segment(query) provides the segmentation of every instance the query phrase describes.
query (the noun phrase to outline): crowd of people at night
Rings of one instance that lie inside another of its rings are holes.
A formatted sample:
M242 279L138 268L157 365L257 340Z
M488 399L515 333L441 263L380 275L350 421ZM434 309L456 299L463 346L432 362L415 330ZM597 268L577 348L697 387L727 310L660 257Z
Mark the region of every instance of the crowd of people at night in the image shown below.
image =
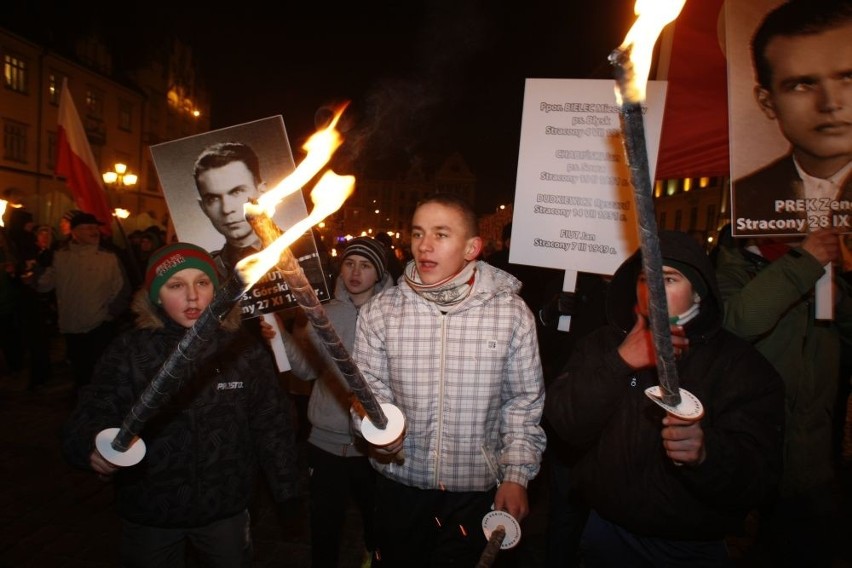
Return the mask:
M292 515L300 495L307 493L313 567L339 566L347 505L356 504L363 528L363 565L382 567L478 566L488 543L481 521L496 510L524 526L543 491L547 510L546 567L735 566L728 541L755 521L759 530L740 565L831 566L838 548L831 526L843 504L836 495L838 473L852 464L842 445L852 373L852 265L844 236L816 215L803 235L721 239L710 252L688 232L658 230L661 274L646 274L647 251L639 248L610 275L581 273L574 291L561 291L561 272L510 261L511 225L507 225L499 251L486 256L476 211L466 199L453 193L428 194L413 209L404 260L394 239L361 236L342 244L326 275L333 297L322 307L349 360L335 355L300 306L277 313L278 326L243 317L237 304L228 310L192 357L174 357L240 259L262 247L240 212L242 203L266 190L254 155L245 144L230 143L206 150L194 165L200 206L226 242L215 252L172 238L156 226L127 236L126 248L113 245L102 220L81 209L67 211L59 228L37 226L29 210L10 207L0 231L0 340L3 374L28 373L27 389L37 394L53 377L50 345L60 337L73 382L73 404L60 435L63 459L113 485L121 533L119 565L139 568L184 566L236 567L252 565L251 505L261 479L283 515ZM852 1L792 0L766 16L754 42L758 104L790 140L791 152L779 161L807 195L840 199L852 178L852 41L826 61L806 56L824 38L852 33ZM121 424L141 400L153 412L144 425L145 456L136 465L123 464L95 442L104 430ZM351 383L350 363L382 408L400 411L404 426L393 440L370 441L364 401ZM672 355L682 397L700 403L692 414L657 394L665 389L662 349ZM770 184L763 170L733 183L752 201ZM821 278L830 278L832 318L818 318L816 290ZM665 346L651 328L661 303L652 290L659 275L665 300ZM179 385L169 394L148 391L150 379L165 372ZM500 553L496 566L524 566L521 547ZM283 346L291 369L279 372L272 352ZM570 331L556 329L561 316L571 316ZM308 449L304 466L297 450L303 441ZM300 487L302 466L309 484Z

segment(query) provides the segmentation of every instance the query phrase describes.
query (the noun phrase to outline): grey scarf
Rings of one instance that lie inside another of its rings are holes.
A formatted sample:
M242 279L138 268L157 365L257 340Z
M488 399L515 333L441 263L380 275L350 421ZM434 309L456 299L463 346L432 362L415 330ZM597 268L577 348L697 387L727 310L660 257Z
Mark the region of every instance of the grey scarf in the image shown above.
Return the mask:
M423 284L416 269L416 262L411 260L405 268L404 277L409 286L419 295L431 302L437 304L442 311L446 311L450 308L459 304L467 298L471 291L475 280L476 261L470 261L456 274L434 284Z

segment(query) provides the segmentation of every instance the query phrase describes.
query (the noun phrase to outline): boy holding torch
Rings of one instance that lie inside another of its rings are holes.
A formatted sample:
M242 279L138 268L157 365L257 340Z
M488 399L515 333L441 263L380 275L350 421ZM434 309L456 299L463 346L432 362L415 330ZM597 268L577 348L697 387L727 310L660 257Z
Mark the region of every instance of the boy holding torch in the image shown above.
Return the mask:
M620 266L607 289L607 317L609 324L585 336L576 346L565 368L548 389L545 414L551 426L579 457L570 475L592 510L581 541L583 566L728 565L724 536L739 531L746 514L775 490L780 475L784 412L784 386L775 369L749 343L722 329L721 298L709 258L691 236L678 232L659 233L667 305L678 372L682 385L702 402L704 414L688 420L674 416L651 401L645 390L658 384L655 349L647 323L648 295L639 251Z
M276 502L282 503L296 495L298 473L290 402L279 385L272 359L264 345L241 327L239 308L235 308L193 361L179 393L147 423L144 431L147 453L141 464L121 469L103 457L94 444L98 432L121 422L177 345L210 304L219 283L214 261L204 249L187 243L175 243L157 250L148 262L145 284L133 299L136 326L116 338L99 361L91 383L80 390L78 405L62 429L62 450L68 462L115 483L117 509L122 521L121 566L142 568L182 566L187 545L194 547L205 566L250 566L252 549L248 508L258 466L262 466Z
M413 216L411 242L413 256L397 286L378 294L359 311L353 357L377 399L400 407L407 427L400 439L378 448L388 459L372 459L378 475L375 525L377 550L372 566L432 566L452 563L473 567L486 545L481 520L494 507L522 521L529 511L526 484L537 475L546 439L540 424L544 390L534 316L518 294L521 282L507 273L477 259L482 249L474 209L457 194L431 194L417 205Z

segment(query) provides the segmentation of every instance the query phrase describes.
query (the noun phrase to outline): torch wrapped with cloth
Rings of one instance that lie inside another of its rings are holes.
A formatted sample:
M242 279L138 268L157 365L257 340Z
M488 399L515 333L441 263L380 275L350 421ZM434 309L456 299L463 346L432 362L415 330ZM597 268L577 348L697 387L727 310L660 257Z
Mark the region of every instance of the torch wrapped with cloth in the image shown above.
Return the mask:
M703 414L703 407L695 396L680 388L672 343L662 266L662 260L657 232L642 109L654 45L663 28L677 17L686 0L637 0L634 7L637 19L620 46L610 54L609 59L615 70L616 89L615 94L619 107L626 155L634 191L643 268L649 291L649 320L656 356L659 385L646 390L647 396L670 413L686 420L698 420Z
M120 428L105 429L96 436L96 448L109 461L120 466L135 465L145 456L145 444L138 436L149 419L167 404L180 387L192 361L197 356L228 313L244 294L270 270L277 265L301 307L305 310L365 413L365 422L371 425L372 438L365 435L372 444L384 445L398 438L404 428L404 420L400 411L393 405L380 406L331 325L311 285L288 247L314 225L339 209L354 189L354 178L325 171L313 189L310 196L314 205L309 215L282 233L270 218L276 206L284 197L300 189L320 173L343 140L335 126L346 107L342 106L328 126L313 135L304 145L307 155L295 171L255 203L246 203L247 217L264 244L263 250L240 261L231 276L217 291L212 301L195 323L185 334L125 418Z

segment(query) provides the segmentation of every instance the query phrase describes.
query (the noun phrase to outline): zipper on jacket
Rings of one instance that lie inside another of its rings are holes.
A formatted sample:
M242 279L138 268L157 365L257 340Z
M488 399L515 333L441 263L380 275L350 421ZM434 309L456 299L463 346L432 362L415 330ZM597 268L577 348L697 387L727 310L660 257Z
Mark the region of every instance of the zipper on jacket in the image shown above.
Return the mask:
M438 427L436 445L435 467L433 487L443 487L440 482L441 460L441 453L444 417L444 393L445 371L445 343L446 339L445 334L446 314L441 313L439 317L441 322L440 341L440 356L438 402Z

